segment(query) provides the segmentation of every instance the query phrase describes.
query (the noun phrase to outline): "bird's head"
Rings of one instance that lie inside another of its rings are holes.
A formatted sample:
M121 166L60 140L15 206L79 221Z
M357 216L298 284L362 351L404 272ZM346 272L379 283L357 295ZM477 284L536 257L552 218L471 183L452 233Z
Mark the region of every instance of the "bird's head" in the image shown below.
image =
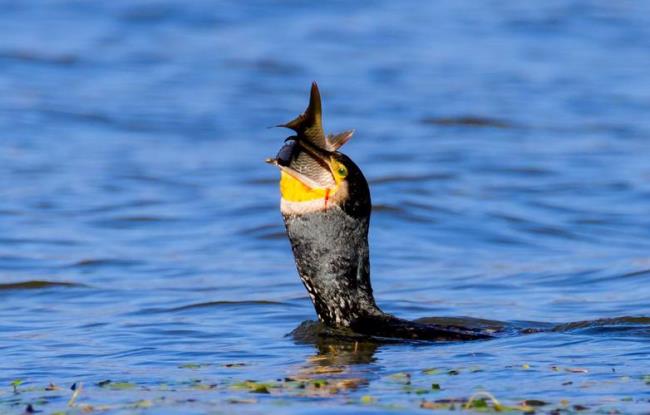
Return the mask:
M338 209L343 213L356 218L367 218L370 214L370 195L367 181L358 166L345 154L338 152L326 153L310 147L301 142L294 137L290 137L282 148L273 162L278 166L281 171L280 181L281 207L283 215L301 215L334 209Z
M367 181L358 166L346 155L337 150L352 137L353 130L334 135L325 135L321 121L321 99L317 85L313 82L311 91L310 102L305 112L290 122L279 126L293 129L297 134L286 139L285 143L275 158L266 161L275 165L281 170L280 189L282 200L282 214L287 215L296 215L336 208L353 217L368 217L370 213L370 195Z

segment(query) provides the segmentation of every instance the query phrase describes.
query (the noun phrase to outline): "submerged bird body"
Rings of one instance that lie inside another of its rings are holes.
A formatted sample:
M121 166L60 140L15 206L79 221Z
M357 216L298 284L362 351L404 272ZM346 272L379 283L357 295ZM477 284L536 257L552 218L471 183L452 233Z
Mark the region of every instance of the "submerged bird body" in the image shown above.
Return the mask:
M267 160L280 168L281 210L299 274L313 303L320 322L331 327L348 329L361 334L378 337L431 340L470 340L490 337L478 329L471 329L454 325L423 324L397 318L382 311L375 303L370 278L368 232L371 209L370 191L363 173L349 157L337 151L352 136L352 130L336 135L324 135L321 122L321 102L319 92L315 82L312 86L309 106L305 112L290 122L280 126L292 129L298 134L288 138L276 158Z

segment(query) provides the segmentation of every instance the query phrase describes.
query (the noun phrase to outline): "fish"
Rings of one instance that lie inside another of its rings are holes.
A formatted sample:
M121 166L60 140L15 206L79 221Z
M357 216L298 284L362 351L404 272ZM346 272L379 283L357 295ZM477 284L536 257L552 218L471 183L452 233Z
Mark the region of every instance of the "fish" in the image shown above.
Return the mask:
M317 83L313 82L311 87L309 104L304 112L285 124L280 124L276 126L293 130L296 134L286 138L285 143L274 158L268 158L266 162L277 166L283 172L298 180L305 185L312 189L327 189L335 187L337 183L335 172L336 164L332 162L332 155L352 137L354 130L349 130L336 134L325 134L322 124L322 109L321 96Z

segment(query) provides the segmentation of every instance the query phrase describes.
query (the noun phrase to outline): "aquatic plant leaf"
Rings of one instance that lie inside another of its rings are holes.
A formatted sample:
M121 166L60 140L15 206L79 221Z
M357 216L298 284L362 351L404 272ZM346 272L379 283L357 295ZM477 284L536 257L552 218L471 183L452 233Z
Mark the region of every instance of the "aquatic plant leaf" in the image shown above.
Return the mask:
M370 395L364 395L360 397L360 402L364 404L371 404L375 402L376 402L376 398Z
M315 387L319 388L320 387L328 385L328 381L324 379L314 379L316 380L312 380L311 384Z
M269 394L270 392L267 386L265 385L256 385L255 387L251 389L251 392L254 393L262 393Z
M153 406L153 402L152 401L147 399L143 399L138 401L133 404L133 408L140 409L145 409L149 408Z
M108 381L110 382L104 384L102 387L105 387L114 390L126 390L136 388L137 386L136 384L129 382L116 382Z
M267 394L270 393L270 389L276 387L280 387L280 386L268 383L259 383L255 381L249 380L250 381L239 382L232 385L231 384L231 388L236 389L242 389L247 390L252 393L263 393Z
M411 376L409 373L403 372L399 372L391 375L390 374L390 379L401 383L410 384L411 380Z
M217 385L215 384L199 383L195 383L192 387L192 389L199 390L212 390L217 388Z
M197 363L187 363L178 366L179 368L194 369L198 369L202 367L207 366Z
M490 393L486 391L480 391L471 396L467 402L464 406L465 409L475 408L482 408L484 409L488 407L488 401L492 403L492 408L496 411L502 411L506 408Z
M434 375L440 373L440 369L436 368L428 368L422 370L422 373L426 375Z
M223 367L230 368L241 367L248 366L248 364L244 363L238 362L236 363L228 363L223 365Z
M18 385L19 387L22 383L23 385L23 380L19 379L17 379L13 381L9 384L12 386L14 394L18 392Z

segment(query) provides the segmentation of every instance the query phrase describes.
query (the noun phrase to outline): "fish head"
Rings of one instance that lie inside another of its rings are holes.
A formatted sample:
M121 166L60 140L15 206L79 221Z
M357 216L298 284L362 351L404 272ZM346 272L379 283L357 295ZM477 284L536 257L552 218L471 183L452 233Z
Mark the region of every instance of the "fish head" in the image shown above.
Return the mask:
M280 187L281 195L284 200L295 202L303 202L326 198L335 194L346 180L348 173L347 167L340 159L339 154L326 152L298 140L294 137L289 137L275 158L266 161L277 166L281 170Z

